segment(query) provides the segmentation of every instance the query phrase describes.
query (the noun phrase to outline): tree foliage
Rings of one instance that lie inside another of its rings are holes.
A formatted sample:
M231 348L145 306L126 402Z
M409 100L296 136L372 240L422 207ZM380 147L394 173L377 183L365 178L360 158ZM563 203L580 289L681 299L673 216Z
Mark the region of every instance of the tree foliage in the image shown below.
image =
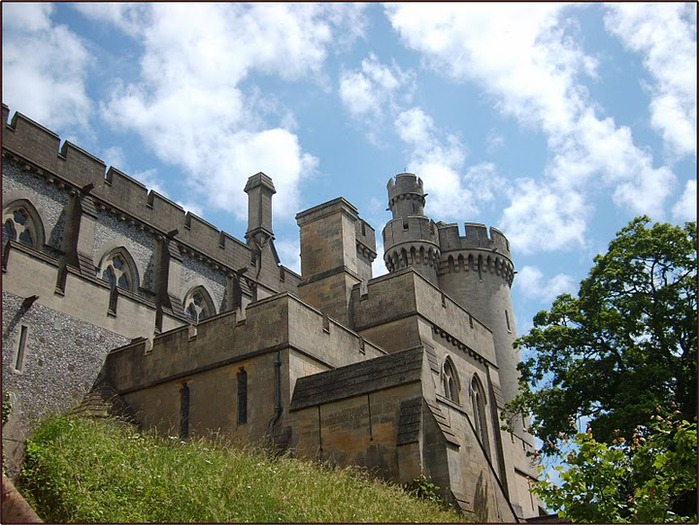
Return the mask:
M529 351L529 357L520 364L522 393L508 404L508 412L533 415L531 432L543 441L543 454L553 454L563 435L568 432L571 420L587 418L598 439L608 443L615 439L615 429L626 439L631 439L637 426L646 424L658 406L668 409L674 405L684 419L693 420L697 409L697 223L686 223L684 227L663 223L649 225L650 218L643 216L635 219L622 229L610 243L607 253L596 257L590 273L581 283L577 298L565 293L554 300L550 311L541 311L535 316L533 329L515 343Z
M629 442L619 435L609 444L596 441L591 432L576 434L573 439L573 451L566 454L559 449L557 453L562 462L556 469L560 471L560 483L555 483L548 477L534 484L532 491L540 497L549 508L556 510L563 519L576 522L620 523L627 522L658 523L681 522L696 523L697 459L697 440L696 423L674 419L675 415L664 417L657 415L647 427L638 429Z

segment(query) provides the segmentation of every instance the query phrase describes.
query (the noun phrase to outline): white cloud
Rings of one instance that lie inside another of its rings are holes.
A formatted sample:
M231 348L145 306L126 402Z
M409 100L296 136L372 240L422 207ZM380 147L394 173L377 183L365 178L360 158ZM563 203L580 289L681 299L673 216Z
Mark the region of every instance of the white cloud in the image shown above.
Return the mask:
M199 203L188 201L175 200L168 192L163 185L163 182L159 175L158 169L153 168L134 172L131 176L146 186L149 191L153 191L173 201L180 206L187 212L190 212L200 217L204 218L204 209Z
M548 303L563 293L575 293L575 282L571 276L561 273L557 274L552 278L545 282L544 274L537 267L531 266L524 266L519 270L513 285L519 288L525 298L535 299Z
M436 127L432 118L419 107L414 107L399 114L394 123L397 134L408 147L410 154L408 170L419 175L424 182L425 190L429 195L427 202L428 209L437 209L441 218L445 220L471 214L476 211L470 191L465 187L459 173L463 166L465 158L465 149L456 135L450 134L443 135Z
M356 27L348 27L362 12L351 6L332 7L319 4L204 4L148 4L148 12L137 18L126 8L96 15L84 10L90 16L100 16L144 40L140 79L117 87L101 109L102 117L116 127L137 131L160 159L182 167L191 184L210 205L234 212L241 220L246 217L246 197L241 191L248 177L261 170L273 178L277 191L274 214L288 218L298 209L298 183L316 169L317 159L303 150L297 135L285 127L293 125L295 119L274 100L265 100L258 90L241 85L254 72L274 75L286 81L321 79L323 63L336 38L353 38L358 34ZM339 16L337 10L348 13L348 17ZM268 118L280 114L278 121Z
M51 17L54 7L48 3L28 3L24 4L8 3L3 3L2 7L3 19L3 31L22 30L27 32L50 31L52 27Z
M661 133L667 146L675 155L696 155L697 135L697 72L696 3L667 3L657 4L615 3L606 5L605 25L608 31L617 36L628 49L643 54L644 64L654 81L649 88L652 99L650 105L651 125Z
M668 168L654 168L651 154L634 145L630 130L625 127L617 127L613 120L599 118L583 82L584 77L596 77L597 59L587 55L567 32L575 29L566 17L567 10L586 7L555 4L442 4L438 6L415 4L390 4L385 8L388 18L407 46L420 52L434 68L459 82L468 81L477 83L492 97L497 108L504 114L515 118L522 125L546 133L551 159L545 170L545 183L520 182L520 191L511 192L512 202L502 218L511 239L514 227L519 244L526 250L557 250L583 243L589 209L585 202L591 193L604 188L611 193L615 204L634 213L646 212L661 217L676 178ZM548 204L540 209L536 198L543 198ZM571 208L585 213L576 215ZM537 234L527 238L525 232Z
M92 104L86 92L85 84L90 57L81 40L65 26L54 25L51 19L53 8L50 4L2 3L3 21L3 100L13 111L19 111L53 129L59 129L75 124L87 129Z
M580 96L571 86L571 78L580 72L583 64L591 64L591 59L583 55L570 44L562 41L556 27L559 12L565 7L560 4L495 5L475 4L441 4L437 7L423 4L389 4L385 10L394 28L411 48L421 51L434 66L457 80L474 80L487 86L499 96L500 109L524 122L538 125L543 118L548 128L557 129L568 127Z
M362 61L361 69L352 71L343 71L339 80L339 92L342 103L352 116L356 118L365 118L365 124L370 125L370 130L376 129L377 120L385 118L389 114L393 115L398 111L401 104L410 100L415 86L415 75L412 71L404 72L394 62L390 67L381 63L373 53Z
M162 181L159 176L158 170L154 168L136 171L129 175L142 183L148 190L152 190L167 198L171 198L162 185Z
M547 184L539 183L531 179L520 179L509 190L511 204L505 209L502 221L497 227L506 232L513 249L521 254L532 254L540 250L553 251L585 246L586 225L590 210L581 194L573 190L555 189Z
M491 154L500 149L504 146L505 140L503 136L491 129L486 136L486 151Z
M673 216L676 220L683 221L696 221L697 217L697 180L690 180L686 182L685 190L680 198L673 208Z
M101 156L107 166L111 166L124 172L125 172L125 156L122 148L118 146L114 146L106 148L102 151Z
M107 22L117 27L128 34L135 35L139 34L146 20L151 14L151 10L145 5L137 2L125 3L111 2L113 3L87 2L79 2L71 5L72 7L94 21Z
M483 162L469 167L462 178L464 186L471 188L472 196L477 202L482 204L494 202L502 196L502 189L507 183L503 177L499 175L494 164L490 162Z
M497 172L496 166L488 161L464 168L466 149L456 135L443 132L437 128L431 116L418 107L414 107L399 114L394 123L396 133L407 146L410 154L407 170L418 174L423 181L428 196L426 214L431 210L437 210L440 220L461 220L465 216L477 214L480 205L494 202L504 184L504 179Z
M581 192L588 186L600 183L604 186L612 188L612 200L618 206L629 210L635 214L648 214L658 219L664 216L664 205L671 193L677 178L668 167L654 168L652 156L634 145L631 131L627 126L617 127L611 118L600 120L589 107L580 116L573 132L568 140L556 146L557 154L547 167L547 174L555 185Z

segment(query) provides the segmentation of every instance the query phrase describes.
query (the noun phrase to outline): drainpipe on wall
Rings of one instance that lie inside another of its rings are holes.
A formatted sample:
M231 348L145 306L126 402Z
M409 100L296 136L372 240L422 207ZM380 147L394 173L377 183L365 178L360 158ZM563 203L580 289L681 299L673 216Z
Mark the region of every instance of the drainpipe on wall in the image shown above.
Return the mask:
M274 364L275 370L275 414L268 424L268 435L273 445L274 443L274 428L282 413L281 390L281 368L282 364L281 355L281 351L277 351L277 353Z

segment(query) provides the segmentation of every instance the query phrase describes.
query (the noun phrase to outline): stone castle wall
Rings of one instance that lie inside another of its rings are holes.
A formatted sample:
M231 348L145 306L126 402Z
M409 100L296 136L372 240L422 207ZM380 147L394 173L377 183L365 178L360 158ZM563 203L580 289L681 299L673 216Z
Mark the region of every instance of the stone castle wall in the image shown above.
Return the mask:
M3 366L3 391L13 393L16 408L13 412L16 430L7 426L8 438L21 439L31 424L48 411L67 410L77 403L95 382L109 349L122 345L135 338L152 339L156 333L189 323L180 303L194 286L202 286L211 296L216 314L234 310L244 315L246 305L256 297L269 296L282 290L295 290L301 276L280 265L272 248L255 255L251 247L194 215L113 167L108 169L102 161L67 141L62 144L58 135L18 113L8 122L9 108L3 104L2 141L3 209L21 201L35 212L41 236L31 249L3 236L2 264L4 301ZM132 291L116 289L113 293L98 272L103 257L115 248L124 248L130 257L137 282ZM16 346L23 321L26 327L23 371L13 369L17 354L5 350ZM104 343L86 343L81 354L79 333L103 337ZM37 296L27 312L17 310L16 301ZM175 302L172 309L163 300L173 293ZM235 283L238 269L251 269ZM77 367L76 355L84 356L84 363ZM170 249L170 263L162 262Z
M515 440L499 429L499 418L518 359L510 345L516 334L509 290L514 272L507 240L498 230L467 222L465 236L456 227L425 218L422 181L411 174L401 174L387 186L393 218L384 229L390 274L371 280L371 264L376 256L375 232L342 197L299 213L302 277L280 265L273 241L270 203L275 190L270 178L260 173L248 179L249 222L243 243L68 142L34 122L17 113L3 129L3 208L22 198L31 203L44 229L44 239L34 248L3 239L3 348L3 387L14 394L18 407L3 439L20 439L46 410L65 410L76 404L98 380L107 379L135 413L142 425L168 435L222 433L231 439L273 443L303 456L367 466L387 478L405 483L423 474L431 477L472 519L505 521L537 511L525 507L527 477L531 475ZM138 284L130 291L111 287L100 275L101 260L115 249L125 250ZM193 323L183 308L194 287L206 290L213 304L211 317ZM476 403L476 388L480 388L482 407ZM239 378L247 377L242 397ZM5 122L10 109L2 107Z
M195 251L210 263L224 268L239 269L250 265L252 255L249 247L229 234L221 231L190 212L185 212L181 207L111 166L108 170L102 161L67 141L59 149L60 139L57 135L17 112L10 123L4 126L2 136L5 153L4 161L13 160L20 166L58 186L60 190L76 190L92 184L91 195L113 213L119 221L125 221L148 230L153 235L162 235L177 230L177 241L182 247ZM291 270L282 266L275 269L274 275L260 275L261 284L273 291L277 289L292 290L301 278ZM3 104L3 122L8 122L9 108Z

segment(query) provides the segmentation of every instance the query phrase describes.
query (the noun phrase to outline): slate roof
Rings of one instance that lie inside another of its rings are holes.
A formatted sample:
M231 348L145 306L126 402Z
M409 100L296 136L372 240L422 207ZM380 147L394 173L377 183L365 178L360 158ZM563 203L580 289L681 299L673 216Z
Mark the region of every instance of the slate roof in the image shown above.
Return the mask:
M296 383L290 407L291 411L297 410L352 397L420 380L421 376L424 350L421 346L411 349L316 374L299 378Z

